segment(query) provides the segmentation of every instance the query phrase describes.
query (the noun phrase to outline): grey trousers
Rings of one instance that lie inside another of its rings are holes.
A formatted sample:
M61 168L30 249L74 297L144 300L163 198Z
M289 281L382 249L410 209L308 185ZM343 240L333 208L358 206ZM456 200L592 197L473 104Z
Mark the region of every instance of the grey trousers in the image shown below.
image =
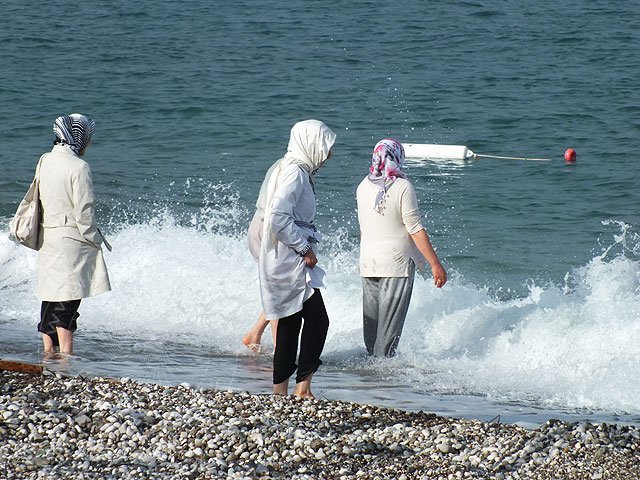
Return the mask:
M363 277L363 327L364 341L369 355L390 357L395 355L406 317L411 297L414 282L415 266L412 262L409 277Z

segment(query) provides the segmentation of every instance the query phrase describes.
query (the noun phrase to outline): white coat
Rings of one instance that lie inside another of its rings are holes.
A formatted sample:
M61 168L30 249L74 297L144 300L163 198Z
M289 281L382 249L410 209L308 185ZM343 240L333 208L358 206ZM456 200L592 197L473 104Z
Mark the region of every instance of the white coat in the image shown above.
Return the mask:
M102 238L97 229L95 214L95 200L91 172L88 164L66 146L55 145L51 151L43 156L40 169L40 199L43 211L41 238L42 243L38 256L38 281L37 294L42 301L70 301L97 295L111 290L109 279L101 248Z
M312 269L307 268L304 259L300 254L310 242L308 237L319 238L319 234L309 227L296 225L296 221L309 224L314 221L316 210L316 200L309 174L300 165L290 164L283 168L278 179L278 186L274 193L271 207L265 216L265 231L262 238L259 262L260 285L263 310L267 319L272 320L286 317L302 310L303 303L313 294L314 288L321 286L321 276L323 272L317 265ZM315 249L315 243L310 244Z
M325 124L317 120L304 120L292 126L287 152L269 171L263 184L257 206L264 209L263 233L260 246L259 265L260 290L264 314L268 320L280 319L301 311L303 304L313 293L314 289L323 286L324 272L319 266L308 267L302 254L315 246L321 237L312 225L316 211L316 200L312 180L313 172L317 171L329 156L336 136Z

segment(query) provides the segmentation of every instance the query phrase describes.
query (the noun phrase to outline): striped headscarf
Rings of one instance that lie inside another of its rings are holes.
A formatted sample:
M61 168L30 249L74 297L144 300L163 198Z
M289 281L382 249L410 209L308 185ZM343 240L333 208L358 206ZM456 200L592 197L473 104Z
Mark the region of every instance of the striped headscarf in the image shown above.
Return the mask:
M95 121L85 115L74 113L73 114L61 116L56 119L53 126L53 131L57 139L61 144L66 145L78 155L88 144L95 129Z
M380 190L375 200L374 208L378 211L381 206L381 203L387 190L397 178L406 178L405 174L402 170L405 158L404 148L401 143L393 139L388 138L380 141L375 145L371 161L370 173L368 177Z

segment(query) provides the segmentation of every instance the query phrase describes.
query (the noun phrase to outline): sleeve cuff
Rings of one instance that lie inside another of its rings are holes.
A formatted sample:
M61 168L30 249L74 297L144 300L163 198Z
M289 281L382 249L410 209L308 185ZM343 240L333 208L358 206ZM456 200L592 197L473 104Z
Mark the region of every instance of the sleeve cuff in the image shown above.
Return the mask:
M298 250L296 251L300 256L304 256L312 247L310 243L307 243L303 249L302 250Z
M412 235L419 232L421 230L426 230L422 224L420 223L414 224L411 228L407 227L407 230L410 235Z

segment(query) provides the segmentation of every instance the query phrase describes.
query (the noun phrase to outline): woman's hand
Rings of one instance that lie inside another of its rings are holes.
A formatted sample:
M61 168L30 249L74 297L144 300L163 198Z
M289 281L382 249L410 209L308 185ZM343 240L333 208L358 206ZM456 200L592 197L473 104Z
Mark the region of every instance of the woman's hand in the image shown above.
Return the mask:
M441 288L447 281L447 273L440 263L438 257L431 244L429 237L424 229L422 229L411 235L414 242L418 249L422 254L430 265L434 279L434 283L437 288Z
M447 274L445 270L439 262L432 266L432 272L434 279L434 283L437 288L444 286L447 281Z
M317 258L315 254L311 248L310 248L303 256L305 263L307 267L312 268L317 264Z

